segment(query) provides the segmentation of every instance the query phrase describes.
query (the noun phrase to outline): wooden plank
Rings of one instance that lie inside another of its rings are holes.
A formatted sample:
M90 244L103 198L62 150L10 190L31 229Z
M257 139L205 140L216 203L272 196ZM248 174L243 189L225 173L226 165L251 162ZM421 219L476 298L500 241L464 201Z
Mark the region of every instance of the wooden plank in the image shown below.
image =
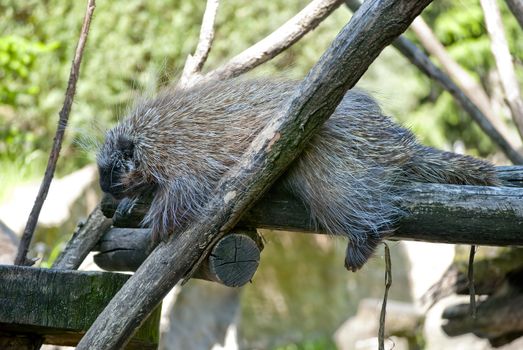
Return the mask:
M130 276L122 274L103 272L86 272L46 269L6 265L0 265L0 330L4 335L9 334L13 335L36 334L43 336L45 344L75 346L99 314ZM159 339L160 306L155 311L137 332L128 345L128 349L156 349ZM18 337L19 341L24 338Z

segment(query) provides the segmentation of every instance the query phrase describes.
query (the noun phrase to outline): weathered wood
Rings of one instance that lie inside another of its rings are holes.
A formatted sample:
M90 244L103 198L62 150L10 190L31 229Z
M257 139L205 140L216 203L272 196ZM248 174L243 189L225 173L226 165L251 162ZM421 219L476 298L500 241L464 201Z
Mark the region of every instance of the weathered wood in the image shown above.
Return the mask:
M498 178L502 181L502 186L509 187L523 187L523 166L499 166L495 168Z
M523 245L523 188L514 188L523 184L523 166L512 166L510 167L498 167L498 174L504 185L513 186L500 188L467 186L422 184L416 184L398 201L407 214L399 223L397 231L389 238L394 240L403 239L445 243L491 245L500 246ZM150 233L149 229L129 228L139 225L148 208L150 198L138 201L131 210L117 209L119 203L107 197L102 202L102 210L108 215L114 215L114 225L128 228L113 228L104 236L96 250L101 252L94 260L101 268L113 271L135 271L144 260L152 249L150 245ZM242 217L239 226L246 227L299 232L310 232L323 233L311 221L306 208L289 193L278 187L271 189L257 204ZM199 271L195 277L216 281L220 278L208 278ZM484 264L478 261L476 265L477 274L482 271ZM478 281L477 286L481 292L485 290L484 282ZM468 286L465 274L461 279L466 292ZM513 262L519 260L511 258ZM455 219L448 220L449 216Z
M15 261L15 265L24 265L31 266L35 262L26 258L27 254L38 220L44 202L47 196L52 179L53 179L58 157L60 153L76 89L83 54L89 31L91 21L95 7L95 0L88 0L80 35L76 47L70 70L68 82L65 94L65 99L59 114L58 123L43 179L29 216L20 241L19 248Z
M446 308L442 316L448 322L441 327L448 336L457 336L469 333L473 333L482 338L486 338L496 345L500 346L513 340L523 334L523 294L518 295L505 295L498 297L492 297L479 304L477 308L477 314L475 319L471 318L469 314L469 304L462 304L456 305Z
M52 265L53 268L58 269L67 269L76 270L80 265L101 237L111 226L112 220L105 218L98 205L89 216L86 221L78 226L77 229L67 244L65 248Z
M400 239L412 239L433 242L504 246L509 245L523 245L523 189L519 188L495 187L485 187L427 184L418 186L413 186L409 194L401 198L401 207L407 211L407 216L399 221L400 230L394 237Z
M474 264L474 277L475 293L478 295L488 295L499 294L499 291L504 289L504 284L514 279L523 279L522 273L516 273L523 268L523 258L522 249L517 247L508 247L502 248L482 246L476 253ZM452 294L469 295L469 283L467 275L469 269L469 265L466 253L464 247L457 247L453 264L448 268L439 281L429 288L422 298L422 303L428 307L433 305L440 300Z
M103 272L84 272L34 268L6 265L0 265L0 331L11 336L13 341L17 340L22 342L27 337L41 336L47 344L74 346L114 295L128 279L128 275ZM128 345L128 349L156 349L159 339L159 328L160 308L158 308L136 333ZM1 342L0 348L4 349L8 346Z
M108 271L136 271L141 264L146 258L151 249L151 239L150 230L146 229L111 228L100 240L93 250L99 252L93 258L95 263L101 268Z
M240 287L251 281L258 267L260 260L260 244L263 246L260 239L255 232L248 232L236 233L228 234L216 243L207 259L200 266L193 276L217 282L229 287Z
M277 186L274 186L257 202L252 209L244 214L240 220L240 226L297 231L314 231L316 228L305 215L305 207L300 203L289 193ZM142 227L141 223L143 218L147 212L151 201L153 197L149 193L148 197L140 198L130 207L128 200L122 203L113 199L110 195L106 195L102 198L101 209L105 216L113 219L113 223L114 227L136 228ZM502 183L502 187L523 187L523 166L501 166L496 168L498 176ZM453 198L449 193L449 203L446 205L451 207ZM264 210L271 210L267 215L263 215Z
M220 182L205 208L209 214L201 218L182 233L171 237L168 242L159 245L103 311L78 345L76 349L117 349L122 347L147 314L151 312L173 286L191 271L205 257L214 243L237 224L242 214L254 204L291 163L322 124L332 113L348 89L353 87L371 63L385 47L408 27L413 20L431 1L427 0L412 1L404 0L371 0L365 2L332 43L329 48L298 88L287 107L269 123L254 140L239 162Z
M260 261L260 253L263 248L263 243L256 232L242 231L234 231L218 241L208 257L192 277L210 281L214 281L229 287L239 287L250 281L255 273ZM101 268L108 271L135 271L147 257L151 244L150 231L146 229L113 228L106 233L94 250L100 252L94 256L94 262Z
M223 65L205 75L206 78L217 79L225 79L238 76L247 72L269 60L276 56L291 46L316 27L336 9L341 5L342 0L313 0L301 11L269 35L252 46L235 56Z
M501 246L512 245L523 245L523 188L515 188L523 183L523 166L498 167L498 174L503 183L512 187L489 187L423 184L415 184L397 201L405 212L405 217L399 222L397 231L390 239L403 239L445 243L491 245ZM254 207L244 214L239 223L240 227L245 227L302 232L322 232L312 222L305 206L291 195L280 188L272 188ZM147 201L141 201L125 214L114 214L114 226L132 227L138 225L148 209ZM137 229L135 235L128 233L122 243L115 242L105 250L117 249L119 246L126 250L129 245L138 251L146 251L148 246L147 229ZM107 199L102 202L102 209L109 215L115 212L117 204ZM126 257L136 265L138 261L133 257L134 253Z

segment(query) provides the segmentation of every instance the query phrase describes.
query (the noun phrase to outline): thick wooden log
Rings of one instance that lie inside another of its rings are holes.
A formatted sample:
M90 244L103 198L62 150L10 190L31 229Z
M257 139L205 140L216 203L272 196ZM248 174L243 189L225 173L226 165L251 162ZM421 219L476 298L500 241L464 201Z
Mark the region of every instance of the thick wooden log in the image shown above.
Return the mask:
M504 185L514 187L488 187L424 184L415 184L398 201L406 214L399 222L397 231L390 239L402 239L444 243L505 246L510 245L523 245L523 188L516 188L523 184L523 166L498 167L498 174ZM239 224L240 227L246 227L288 231L321 233L321 228L317 228L312 222L305 206L288 193L279 188L273 188L250 210L244 214ZM131 228L138 227L148 208L148 200L137 202L131 210L117 210L118 203L106 197L102 202L102 209L105 215L113 215L114 226ZM126 240L133 240L132 249L144 252L148 249L147 229L136 229L136 235L128 234L121 245L124 250L129 244ZM119 245L116 241L111 248L116 249ZM134 257L128 259L136 262Z
M236 230L222 238L213 248L210 254L193 276L195 278L214 281L229 287L239 287L244 285L252 279L260 262L260 253L263 248L263 243L260 236L254 231L240 231ZM146 229L113 228L102 238L94 250L100 252L94 256L94 262L101 268L108 271L135 271L147 257L151 244L150 231Z
M104 310L77 346L78 350L95 348L106 349L118 349L124 345L145 316L149 314L173 286L186 276L190 276L197 265L204 259L215 242L236 225L244 212L254 204L287 168L322 124L332 113L348 89L354 86L370 64L387 45L410 25L413 20L431 1L427 0L412 1L402 0L367 0L343 29L297 89L286 108L278 115L259 133L238 163L220 181L205 209L210 215L200 218L183 232L155 249Z
M0 348L24 349L26 343L34 336L42 337L46 344L74 346L80 339L113 296L128 279L128 275L103 272L84 272L34 268L8 265L0 265L0 334ZM156 349L159 341L159 330L160 308L158 308L144 323L129 343L127 349Z

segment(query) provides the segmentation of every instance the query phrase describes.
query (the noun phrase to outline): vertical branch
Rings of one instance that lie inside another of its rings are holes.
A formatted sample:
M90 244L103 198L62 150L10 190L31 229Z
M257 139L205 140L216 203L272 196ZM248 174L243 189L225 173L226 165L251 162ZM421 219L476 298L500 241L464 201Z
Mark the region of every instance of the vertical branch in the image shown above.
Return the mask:
M517 138L511 138L511 134L506 125L499 119L490 106L490 101L488 96L482 87L455 61L450 57L444 47L439 41L428 25L419 17L412 23L411 27L425 49L439 60L443 68L455 82L483 113L490 121L501 133L505 139L510 140L518 148L521 144L521 139Z
M207 2L201 26L199 40L194 55L189 55L186 61L180 81L180 86L185 86L190 85L191 81L200 73L206 61L211 48L214 37L214 24L219 4L219 0L207 0Z
M79 76L79 71L84 49L86 43L90 25L95 6L95 0L88 0L87 7L80 35L71 68L63 106L59 114L59 120L48 162L43 180L31 211L21 239L15 263L17 265L32 265L33 261L28 261L26 257L38 220L39 215L44 202L47 196L50 184L53 178L55 170L70 112L76 88L76 84Z
M512 58L509 50L507 41L504 33L500 10L497 5L495 0L481 0L480 2L483 9L486 25L491 41L491 50L495 59L497 68L508 105L520 136L523 138L523 103L520 94L519 84L517 80Z
M474 271L473 267L476 250L477 246L475 245L471 245L470 249L468 265L468 282L470 302L470 314L473 319L475 319L477 314L476 301L476 296L474 280Z
M378 340L379 350L384 350L385 326L386 309L389 290L392 284L392 279L391 262L390 251L388 245L384 242L385 262L385 288L383 300L381 309L380 314L379 329Z

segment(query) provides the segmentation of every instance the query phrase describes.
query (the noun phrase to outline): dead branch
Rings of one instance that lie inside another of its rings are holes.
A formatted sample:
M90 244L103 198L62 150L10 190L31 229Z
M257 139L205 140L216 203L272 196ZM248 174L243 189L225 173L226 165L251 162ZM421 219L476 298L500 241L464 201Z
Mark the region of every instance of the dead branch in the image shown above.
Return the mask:
M510 10L513 14L519 23L520 26L523 30L523 0L506 0L506 2Z
M238 76L254 68L271 59L294 44L306 34L314 29L338 7L342 4L342 0L314 0L300 12L268 36L249 48L234 57L228 62L220 67L206 74L205 77L215 79L224 79Z
M512 144L515 149L521 146L521 139L512 134L505 124L501 121L491 108L490 101L484 89L455 61L450 57L444 47L439 41L428 25L419 17L412 23L411 28L418 38L423 46L429 53L437 58L443 68L452 79L462 90L467 96L475 104L497 129L502 136Z
M206 61L211 48L214 37L214 24L219 4L219 0L207 0L207 2L201 26L199 40L194 55L190 55L187 57L180 82L180 86L186 86L191 84L191 81L195 79L197 75L199 75Z
M365 2L344 28L298 88L287 108L279 115L257 136L240 161L220 182L206 208L209 215L200 219L183 232L158 246L102 312L78 345L76 349L121 349L137 327L162 299L170 289L205 257L214 242L235 226L241 216L270 186L300 152L314 133L332 113L348 89L353 87L379 53L409 26L412 21L431 1L423 0L414 2L407 0L374 0Z
M392 45L424 74L438 83L453 96L453 97L480 127L487 136L494 142L513 164L523 164L523 155L518 152L505 138L491 122L487 117L461 89L453 82L451 78L436 66L424 52L408 39L402 35L394 41ZM345 0L346 5L354 12L358 9L361 4L359 0Z
M45 174L22 236L15 262L16 265L33 265L32 261L27 260L26 256L37 224L39 215L44 202L47 196L50 184L53 178L64 135L73 101L76 88L76 84L79 76L79 71L84 49L86 43L90 25L95 6L95 0L88 0L87 9L84 18L79 40L76 48L74 57L71 68L63 106L59 114L59 120L48 162Z
M111 227L112 220L104 217L98 205L89 216L86 221L86 222L78 226L77 230L67 244L66 248L62 252L55 261L51 267L55 269L69 269L73 270L78 268L86 257L106 231Z
M517 80L512 58L504 32L500 11L495 0L481 0L480 2L483 9L487 30L489 34L491 43L491 50L496 62L497 69L508 105L514 122L521 137L523 138L523 101L520 95L519 83Z
M392 284L392 269L391 264L390 251L388 245L384 242L385 268L385 287L383 299L380 314L379 325L378 338L379 350L384 350L385 330L385 324L387 305L388 295L390 288Z

